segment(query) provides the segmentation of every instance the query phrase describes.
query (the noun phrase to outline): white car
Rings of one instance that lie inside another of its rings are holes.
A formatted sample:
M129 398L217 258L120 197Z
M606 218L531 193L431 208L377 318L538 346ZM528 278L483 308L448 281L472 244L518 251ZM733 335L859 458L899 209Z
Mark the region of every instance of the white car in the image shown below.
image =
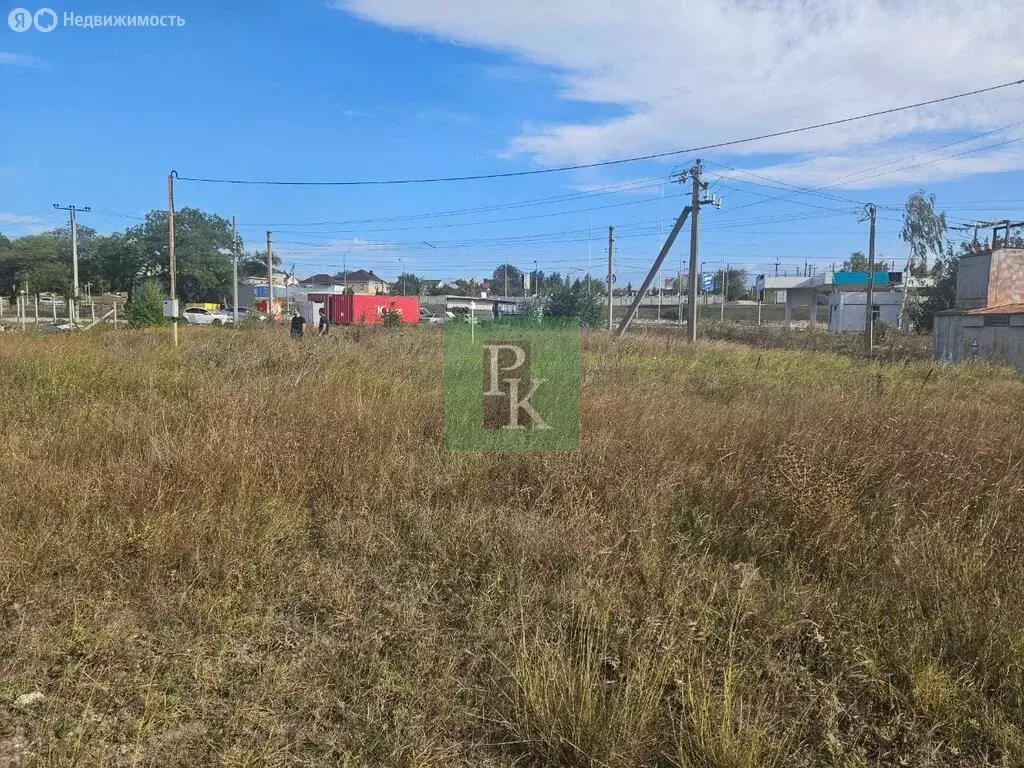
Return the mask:
M232 313L221 310L213 311L204 308L194 307L184 309L183 316L187 324L192 325L220 325L232 323L233 319Z
M430 324L444 324L445 318L437 315L424 308L420 308L420 322Z

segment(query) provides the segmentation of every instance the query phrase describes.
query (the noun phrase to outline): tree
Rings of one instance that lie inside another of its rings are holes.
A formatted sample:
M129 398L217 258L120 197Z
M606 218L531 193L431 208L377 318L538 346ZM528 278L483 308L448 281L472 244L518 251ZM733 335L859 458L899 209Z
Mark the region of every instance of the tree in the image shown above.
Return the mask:
M481 285L474 279L467 280L460 278L454 282L454 287L458 295L467 296L478 296L481 292Z
M230 290L232 275L232 235L230 222L222 217L193 208L186 207L175 213L177 288L180 297L188 301L217 300ZM129 230L126 234L133 246L137 248L147 275L158 277L169 292L169 274L168 217L166 211L154 210L148 214L144 223Z
M869 258L861 251L856 251L851 254L850 258L843 263L842 268L845 271L858 272L867 272L869 268ZM887 263L883 260L881 256L876 256L875 272L885 272L889 271Z
M242 253L239 258L239 275L240 279L256 277L266 279L267 273L266 250L261 251L254 251ZM281 262L279 257L275 255L272 259L274 268L279 268Z
M942 254L945 234L947 230L946 213L935 213L935 194L926 194L923 189L909 196L906 202L903 218L903 226L900 238L910 246L910 256L908 270L912 275L921 276L928 274L928 253L938 256Z
M392 285L391 293L412 296L417 296L421 294L424 283L422 279L414 274L410 273L401 273Z
M69 257L65 264L62 259L58 240L53 231L16 239L11 244L9 255L4 270L4 287L17 285L17 290L27 290L34 293L43 292L56 292L66 296L71 295L72 273Z
M130 327L145 327L161 325L167 321L163 314L163 293L157 284L151 281L146 283L138 290L134 291L131 299L125 309L127 322Z
M492 290L499 292L504 296L522 296L524 292L523 289L523 273L516 266L509 264L502 264L494 270L492 278Z
M446 295L449 291L449 287L448 284L442 281L434 281L423 281L421 285L425 286L427 295L434 296Z
M90 281L100 283L113 291L127 292L130 300L133 296L136 283L142 278L145 270L145 261L139 248L124 234L116 233L109 236L97 238L94 249L94 254L89 264L88 274Z
M935 261L932 275L934 280L933 285L919 291L920 300L908 304L908 312L911 323L919 330L929 332L933 329L935 313L954 308L956 304L956 290L959 261L961 256L970 253L970 243L962 242L957 250L952 244L947 244L946 254Z
M546 314L555 317L576 317L584 327L595 327L600 324L604 315L605 306L599 294L586 292L585 287L580 281L576 281L572 286L564 285L553 292L547 302Z
M729 300L737 300L746 295L748 290L747 281L747 274L746 270L738 269L728 269L726 273L727 277L726 288L727 288L726 297ZM723 270L718 270L715 274L713 292L720 295L722 291Z

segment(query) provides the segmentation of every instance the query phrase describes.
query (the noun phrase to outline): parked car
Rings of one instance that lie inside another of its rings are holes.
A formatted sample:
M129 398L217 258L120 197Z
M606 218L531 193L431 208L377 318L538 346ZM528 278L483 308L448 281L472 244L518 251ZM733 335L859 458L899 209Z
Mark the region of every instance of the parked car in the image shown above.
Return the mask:
M192 325L223 325L233 322L233 317L231 313L223 310L212 311L204 308L196 307L189 307L184 310L183 316L187 324Z
M436 314L425 308L420 308L420 323L437 324L442 324L445 322L445 318Z

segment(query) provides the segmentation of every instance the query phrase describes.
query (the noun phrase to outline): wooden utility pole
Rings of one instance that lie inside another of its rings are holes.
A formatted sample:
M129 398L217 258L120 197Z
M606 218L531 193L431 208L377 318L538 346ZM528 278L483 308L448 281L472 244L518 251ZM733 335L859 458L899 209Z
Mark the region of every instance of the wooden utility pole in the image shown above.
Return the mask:
M610 332L613 328L614 281L615 277L614 268L614 226L610 226L608 240L608 329Z
M170 280L170 297L173 314L172 318L173 340L174 347L178 345L178 319L176 285L175 233L174 210L174 182L175 172L171 171L168 177L168 213L169 235L169 258Z
M238 277L238 247L236 221L234 215L232 218L232 244L233 266L233 325L237 328L239 320Z
M702 187L701 178L702 166L699 158L690 172L692 182L691 219L691 230L687 312L689 339L691 343L696 343L697 337L697 327L698 307L696 299L697 294L699 238L699 219Z
M867 204L866 209L870 222L868 280L866 300L865 345L865 351L869 359L872 355L873 345L873 302L875 259L876 219L877 210L875 204Z
M273 270L272 247L272 232L268 230L266 234L267 240L267 259L268 281L268 303L267 305L269 317L272 323L274 318L273 311Z

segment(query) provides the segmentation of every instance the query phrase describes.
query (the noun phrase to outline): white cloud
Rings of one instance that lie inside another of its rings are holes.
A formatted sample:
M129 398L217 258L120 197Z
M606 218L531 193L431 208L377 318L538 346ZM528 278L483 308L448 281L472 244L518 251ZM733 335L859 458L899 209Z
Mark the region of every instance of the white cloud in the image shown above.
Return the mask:
M37 215L20 214L7 212L0 212L0 231L6 236L11 238L40 233L61 225L54 222L52 217L48 219Z
M46 62L36 57L28 55L5 52L0 51L0 65L6 65L19 66L29 68L42 68L46 66Z
M638 0L600 4L582 0L526 0L482 3L476 0L334 0L328 4L388 27L431 34L443 39L499 51L553 71L563 99L620 107L621 115L600 120L526 127L510 141L509 151L545 165L582 163L712 143L863 114L1024 77L1024 48L1018 40L1024 20L1024 4L1018 0L804 0ZM985 95L732 148L729 153L796 155L790 178L808 183L821 154L869 159L934 135L979 133L1024 118L1024 85ZM927 165L904 180L943 173L954 176L978 166L980 157L967 156L961 163ZM989 164L1021 167L1019 152L1012 146L993 152Z

